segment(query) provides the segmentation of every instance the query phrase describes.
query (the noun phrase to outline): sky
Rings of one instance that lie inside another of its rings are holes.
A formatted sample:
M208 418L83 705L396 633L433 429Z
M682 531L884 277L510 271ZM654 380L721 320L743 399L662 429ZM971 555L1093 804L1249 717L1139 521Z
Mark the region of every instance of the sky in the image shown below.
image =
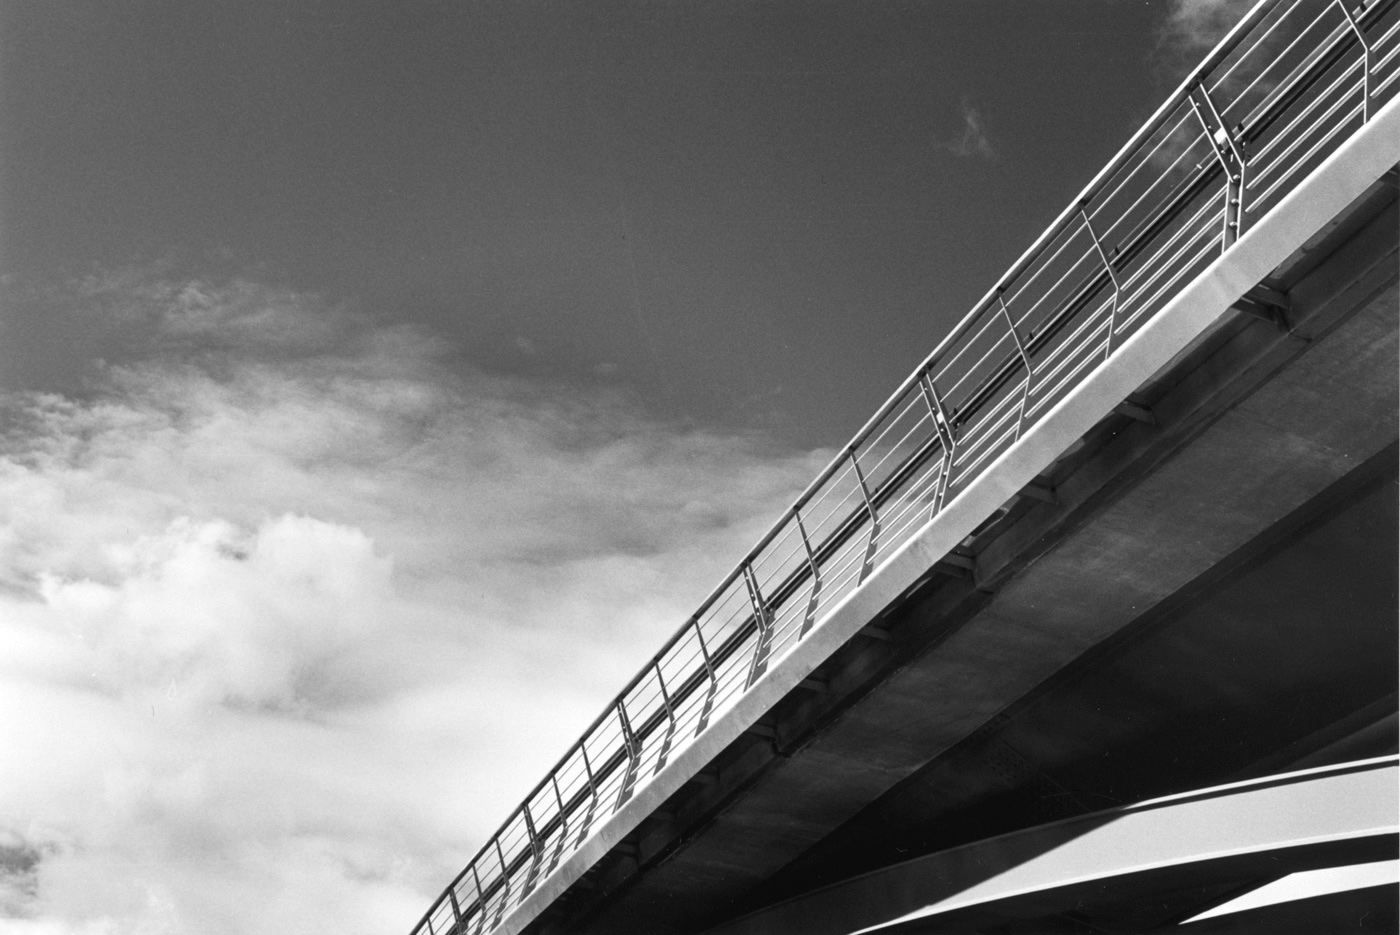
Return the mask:
M405 932L529 787L890 392L1123 143L1245 6L1235 0L677 2L209 3L6 0L0 3L0 934Z

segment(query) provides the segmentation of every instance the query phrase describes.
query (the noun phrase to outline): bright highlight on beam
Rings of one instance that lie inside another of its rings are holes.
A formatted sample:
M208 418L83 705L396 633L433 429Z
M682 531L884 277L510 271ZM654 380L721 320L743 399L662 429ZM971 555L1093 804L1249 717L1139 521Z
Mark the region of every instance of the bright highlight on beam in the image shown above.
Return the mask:
M1400 883L1400 860L1388 860L1375 862L1293 873L1187 920L1182 925L1214 917L1283 903L1381 885Z

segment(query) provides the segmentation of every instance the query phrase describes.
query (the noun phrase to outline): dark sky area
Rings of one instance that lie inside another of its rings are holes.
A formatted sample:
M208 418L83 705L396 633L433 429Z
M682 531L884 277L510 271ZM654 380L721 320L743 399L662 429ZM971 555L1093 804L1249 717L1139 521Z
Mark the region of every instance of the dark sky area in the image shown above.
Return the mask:
M382 323L411 323L448 343L464 366L568 384L612 384L676 423L765 432L784 445L842 443L1131 134L1178 79L1161 42L1168 5L1120 0L968 0L924 3L726 2L112 3L56 0L7 4L3 15L3 272L10 287L3 387L79 390L88 360L104 355L100 335L51 305L22 298L38 284L135 263L160 263L191 277L243 276L321 295Z

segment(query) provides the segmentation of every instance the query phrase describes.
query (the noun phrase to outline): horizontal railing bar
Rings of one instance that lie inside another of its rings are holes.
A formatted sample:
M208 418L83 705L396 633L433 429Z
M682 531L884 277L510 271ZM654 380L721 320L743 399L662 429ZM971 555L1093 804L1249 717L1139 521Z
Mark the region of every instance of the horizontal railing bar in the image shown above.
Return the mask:
M1353 33L1342 24L1333 29L1326 45L1320 46L1295 68L1293 74L1282 82L1242 123L1244 128L1239 135L1242 143L1252 143L1266 132L1304 94L1310 89L1319 76L1336 64L1358 41Z
M1302 0L1289 0L1286 7L1274 7L1281 11L1276 20L1252 39L1248 48L1244 49L1233 65L1220 74L1209 88L1211 92L1217 91L1240 66L1250 58L1260 45L1270 37L1280 24L1286 21ZM1237 99L1252 90L1253 81L1236 95Z

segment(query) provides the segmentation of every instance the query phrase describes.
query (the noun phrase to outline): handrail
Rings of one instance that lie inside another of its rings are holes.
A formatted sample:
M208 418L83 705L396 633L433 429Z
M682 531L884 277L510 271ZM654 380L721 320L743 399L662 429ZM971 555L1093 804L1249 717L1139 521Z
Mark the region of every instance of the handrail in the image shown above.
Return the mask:
M1108 359L1126 335L1163 306L1175 286L1198 273L1292 189L1280 181L1299 178L1400 89L1400 0L1381 0L1353 10L1356 0L1261 0L1218 44L881 406L551 768L416 924L412 935L485 935L643 784L669 765L666 758L704 732L720 707L737 699L754 676L802 638L820 613L857 588L904 541L933 516L1091 368ZM1248 179L1280 174L1263 193L1245 199ZM797 530L802 544L780 557L775 547ZM823 502L830 512L818 518L811 510ZM1225 120L1239 106L1246 115ZM699 652L683 652L692 639Z

